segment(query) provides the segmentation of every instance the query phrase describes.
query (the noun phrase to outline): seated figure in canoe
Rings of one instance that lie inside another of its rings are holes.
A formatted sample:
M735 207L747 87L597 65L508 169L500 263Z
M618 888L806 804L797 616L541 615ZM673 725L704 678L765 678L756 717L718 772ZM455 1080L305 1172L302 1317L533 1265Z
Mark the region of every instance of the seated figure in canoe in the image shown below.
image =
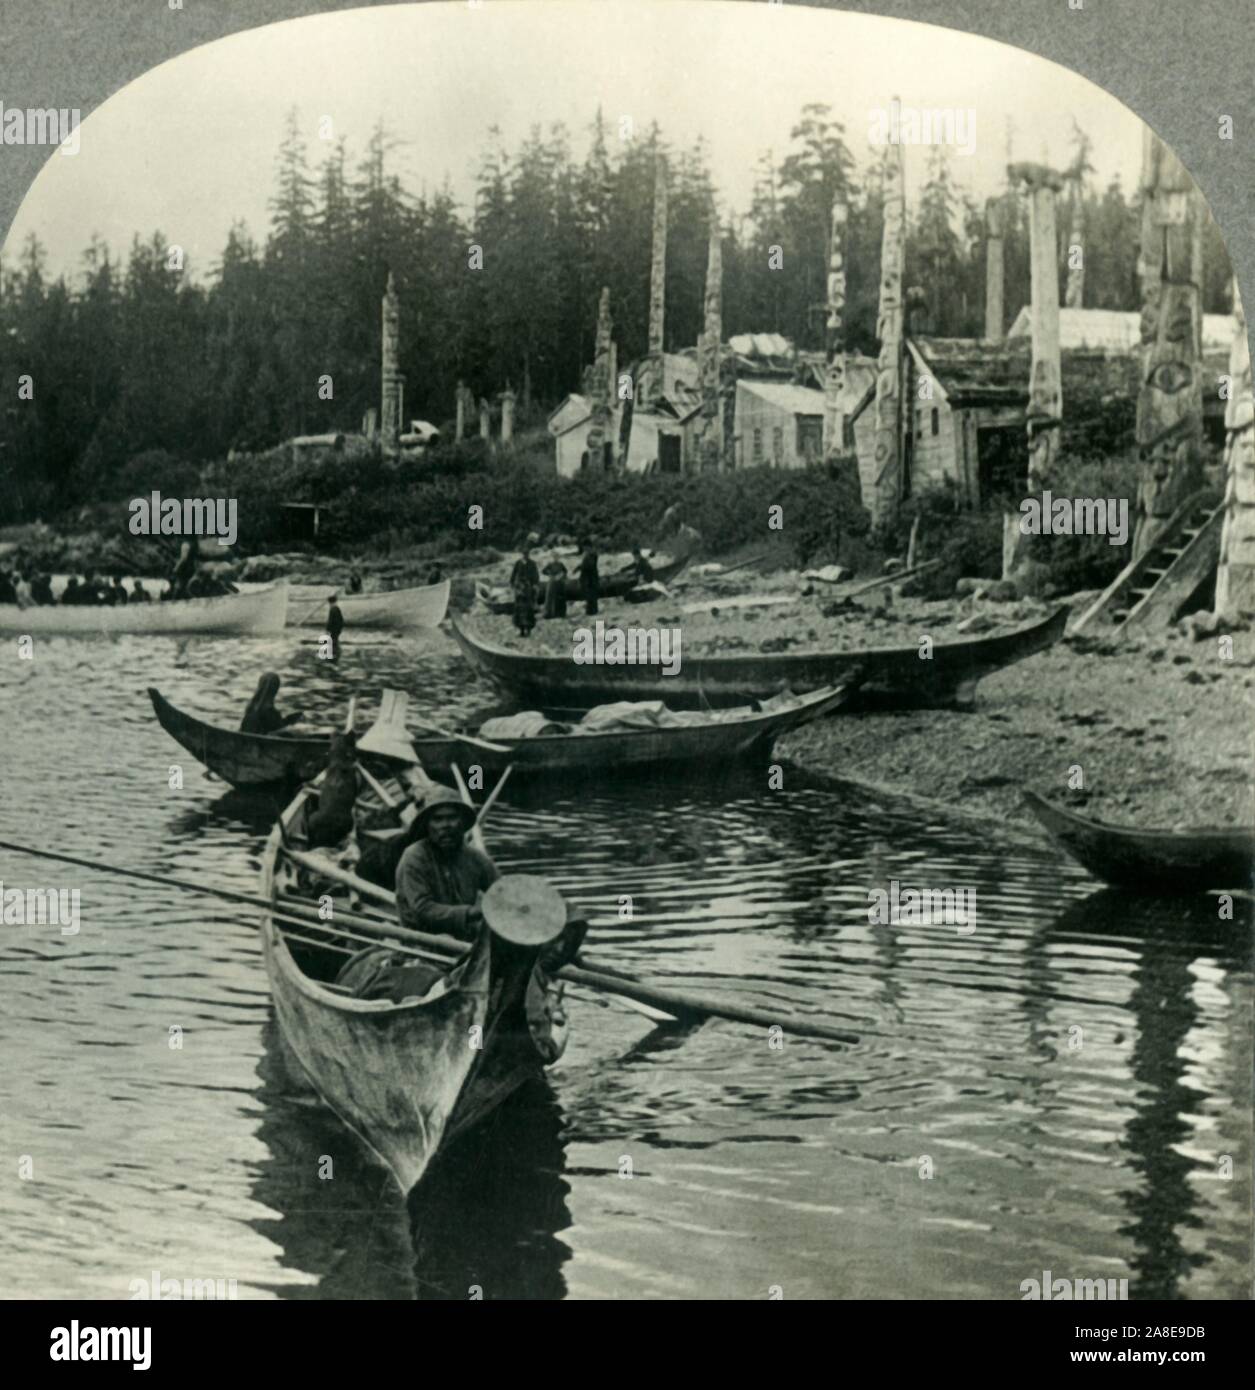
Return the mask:
M281 683L280 678L276 673L266 672L260 677L256 690L247 707L240 725L240 732L259 734L274 734L301 719L302 715L298 712L284 716L274 707Z

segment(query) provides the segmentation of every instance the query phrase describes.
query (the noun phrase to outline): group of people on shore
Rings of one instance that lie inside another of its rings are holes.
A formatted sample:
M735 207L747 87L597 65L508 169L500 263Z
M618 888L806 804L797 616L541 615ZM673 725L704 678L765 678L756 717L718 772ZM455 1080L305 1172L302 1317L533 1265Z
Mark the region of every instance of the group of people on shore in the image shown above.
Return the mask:
M134 579L129 590L118 573L110 577L98 576L92 568L81 574L72 574L58 597L52 590L52 575L27 563L20 563L11 572L0 569L0 604L14 604L22 608L36 606L113 606L188 598L213 597L239 592L233 584L210 575L198 568L198 546L193 538L182 545L163 592L156 596L146 588L142 579Z

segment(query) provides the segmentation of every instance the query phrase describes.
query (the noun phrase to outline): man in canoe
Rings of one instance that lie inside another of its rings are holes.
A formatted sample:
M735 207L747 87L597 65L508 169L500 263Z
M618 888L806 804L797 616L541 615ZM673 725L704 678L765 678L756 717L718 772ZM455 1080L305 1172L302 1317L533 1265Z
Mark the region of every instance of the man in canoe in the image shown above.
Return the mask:
M440 787L431 793L416 817L409 836L413 841L400 857L395 884L400 925L421 931L450 935L466 941L474 941L483 920L479 905L480 896L500 875L488 855L466 843L466 836L475 823L475 811L450 789Z
M137 578L133 584L130 598L130 602L135 603L148 603L152 601L151 594L145 589L141 580Z
M276 673L267 672L260 678L254 695L250 700L240 725L240 732L268 735L274 734L283 728L300 720L302 716L299 712L283 716L275 709L275 700L280 688L280 678Z

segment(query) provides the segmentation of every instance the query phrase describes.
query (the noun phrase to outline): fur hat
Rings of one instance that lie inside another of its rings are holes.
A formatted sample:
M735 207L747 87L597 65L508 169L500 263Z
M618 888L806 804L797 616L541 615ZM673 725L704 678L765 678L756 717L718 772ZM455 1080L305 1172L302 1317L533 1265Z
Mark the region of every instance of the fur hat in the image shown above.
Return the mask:
M425 837L431 816L436 810L451 807L461 814L464 831L469 831L475 823L477 816L474 808L462 801L458 794L451 789L440 787L432 792L420 809L414 823L413 830L416 836Z

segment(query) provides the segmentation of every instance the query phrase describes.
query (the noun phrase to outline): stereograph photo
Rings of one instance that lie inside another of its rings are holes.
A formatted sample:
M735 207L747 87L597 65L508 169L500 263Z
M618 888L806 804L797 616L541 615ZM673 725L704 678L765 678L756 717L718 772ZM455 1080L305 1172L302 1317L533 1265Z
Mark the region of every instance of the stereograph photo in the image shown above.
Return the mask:
M129 1304L59 1319L50 1358L157 1364L147 1305L172 1300L850 1300L1115 1303L1241 1301L1251 1297L1255 606L1255 402L1243 300L1223 229L1181 154L1103 86L1030 50L931 22L762 0L454 0L235 19L79 107L36 72L0 81L0 162L39 149L0 251L0 1210L5 1298ZM1196 1321L1177 1315L1171 1345L1075 1328L1075 1345L1097 1359L1200 1360ZM155 0L148 20L172 33L214 11ZM1232 114L1205 115L1241 178ZM1101 43L1100 5L1070 7Z

